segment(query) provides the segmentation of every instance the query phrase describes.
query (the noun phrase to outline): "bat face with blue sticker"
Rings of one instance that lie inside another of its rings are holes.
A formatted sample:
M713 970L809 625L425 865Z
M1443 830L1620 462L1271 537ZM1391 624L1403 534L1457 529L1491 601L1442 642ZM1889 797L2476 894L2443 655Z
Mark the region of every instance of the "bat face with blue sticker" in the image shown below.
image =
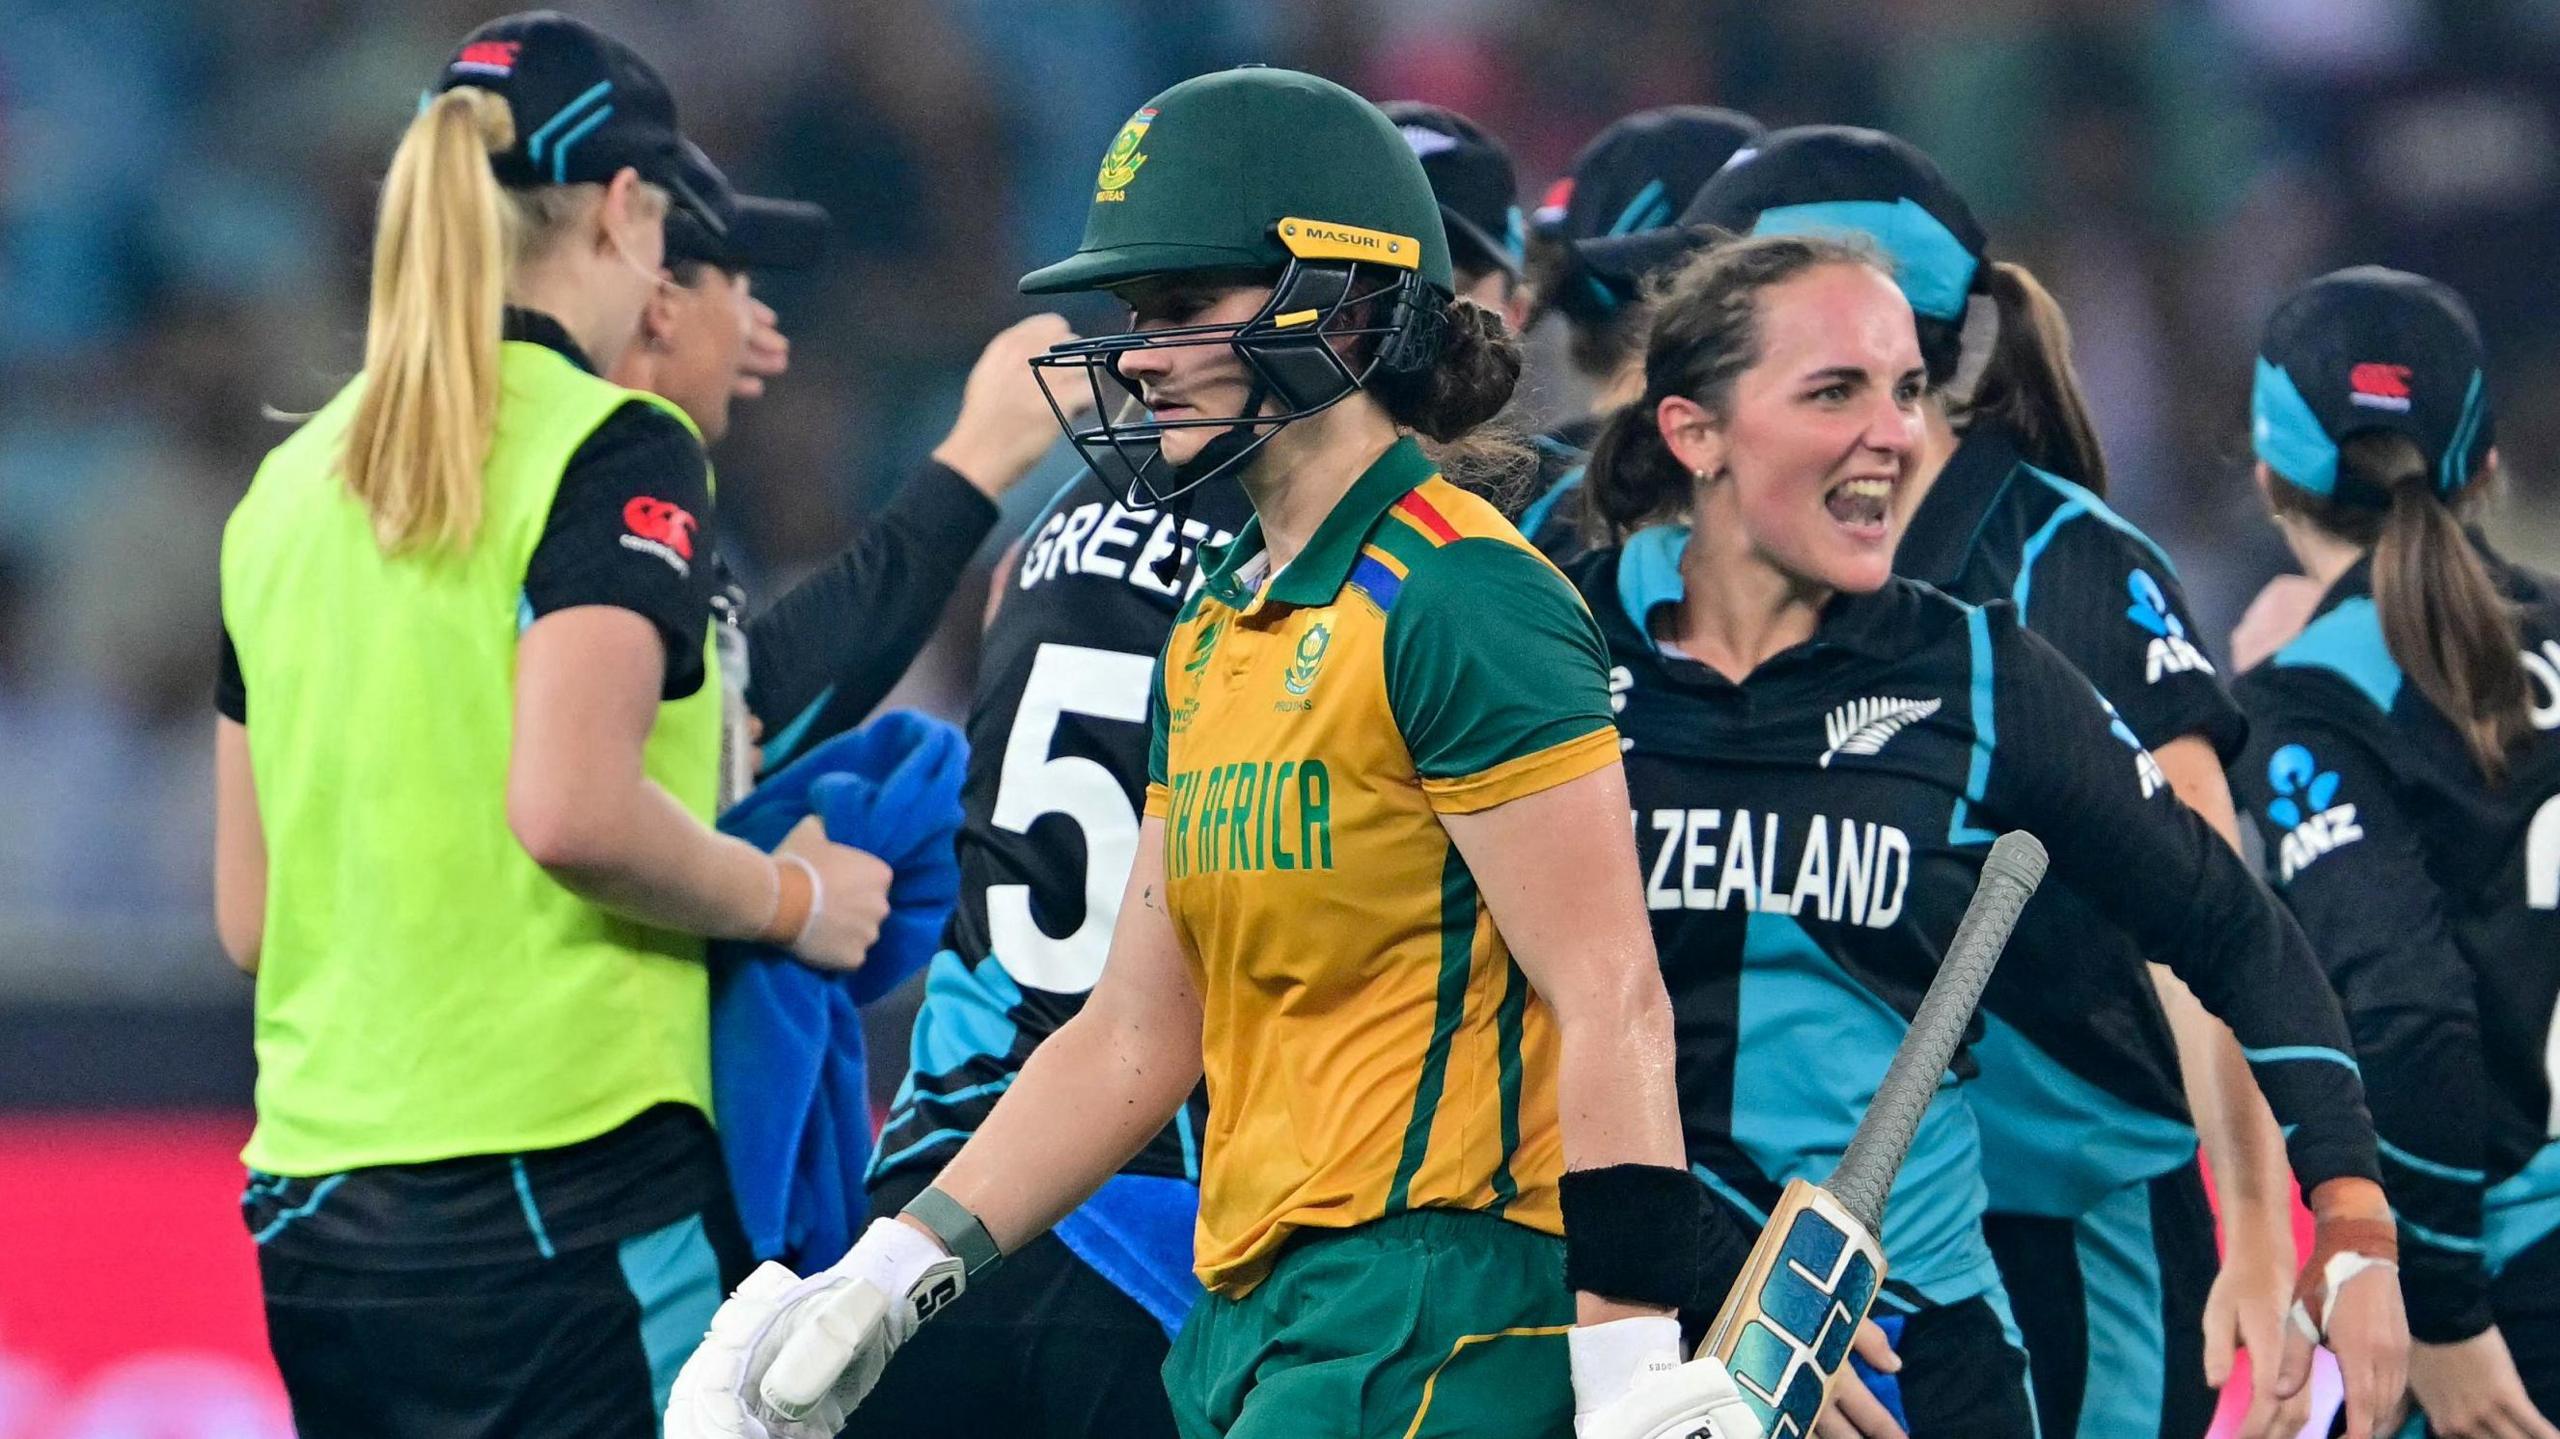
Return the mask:
M1886 1199L1921 1119L1967 1027L2001 949L2045 871L2046 854L2033 837L2020 832L2001 836L1985 861L1976 894L1840 1163L1822 1186L1791 1178L1699 1350L1721 1360L1768 1439L1809 1439L1857 1333L1877 1298L1887 1265L1879 1236Z
M1880 1288L1884 1267L1883 1251L1873 1234L1827 1191L1800 1179L1790 1182L1754 1254L1704 1345L1721 1360L1760 1422L1766 1439L1807 1439L1825 1403L1832 1376L1839 1372L1860 1324L1866 1319Z

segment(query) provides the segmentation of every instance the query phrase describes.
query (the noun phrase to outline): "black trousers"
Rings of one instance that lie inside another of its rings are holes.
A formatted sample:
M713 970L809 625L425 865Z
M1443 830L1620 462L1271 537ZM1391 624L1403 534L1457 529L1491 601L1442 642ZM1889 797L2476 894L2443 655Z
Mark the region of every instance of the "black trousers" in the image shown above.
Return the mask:
M2213 1219L2198 1166L2192 1165L2118 1191L2076 1219L1993 1214L1983 1224L2029 1351L2037 1412L2046 1439L2104 1436L2111 1439L2196 1439L2208 1432L2218 1397L2203 1379L2201 1321L2219 1264Z
M843 1439L1172 1439L1176 1432L1160 1372L1171 1344L1152 1315L1089 1267L1056 1238L1044 1235L1016 1252L925 1326L893 1357L879 1385L852 1417ZM894 1214L930 1181L930 1176L900 1175L872 1190L874 1214Z
M724 1199L705 1212L628 1240L559 1251L550 1257L419 1270L382 1270L339 1266L262 1249L260 1257L270 1344L303 1439L655 1439L668 1387L719 1303L752 1265L733 1206Z

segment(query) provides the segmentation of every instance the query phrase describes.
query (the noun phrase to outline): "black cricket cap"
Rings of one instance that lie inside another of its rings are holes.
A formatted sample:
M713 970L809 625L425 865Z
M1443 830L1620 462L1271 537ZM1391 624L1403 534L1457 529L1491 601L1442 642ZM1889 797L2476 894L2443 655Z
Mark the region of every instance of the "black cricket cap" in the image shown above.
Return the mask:
M1694 193L1740 149L1756 141L1764 127L1750 116L1721 108L1691 105L1658 107L1625 116L1600 131L1577 156L1568 175L1549 190L1534 219L1541 232L1565 241L1658 228L1672 222Z
M700 262L731 272L804 269L814 264L823 252L830 222L827 212L818 205L740 194L700 147L688 140L680 143L679 160L683 176L709 212L723 223L717 231L682 209L669 213L666 230L666 256L671 263Z
M2361 432L2388 431L2409 437L2425 457L2439 494L2452 495L2478 476L2494 440L2494 424L2485 389L2485 350L2474 314L2457 292L2430 278L2377 266L2360 266L2320 276L2290 293L2271 315L2256 363L2252 395L2252 449L2278 476L2305 490L2346 503L2380 508L2391 503L2388 493L2340 475L2339 445Z
M1824 233L1867 237L1895 263L1902 286L1917 315L1960 324L1987 254L1987 238L1967 205L1930 157L1913 144L1882 131L1843 126L1803 126L1776 132L1737 157L1701 190L1682 221L1738 234Z
M1470 119L1444 107L1416 101L1391 101L1380 106L1418 156L1439 206L1455 266L1476 271L1499 269L1517 278L1521 272L1526 235L1524 218L1518 205L1516 169L1507 148Z
M1942 384L1956 373L1966 307L1987 262L1987 238L1969 208L1930 157L1910 143L1883 131L1843 126L1804 126L1775 131L1742 150L1701 187L1676 223L1653 232L1595 239L1576 247L1585 272L1627 290L1724 235L1818 234L1871 244L1889 265L1912 308L1931 379Z
M436 91L468 86L489 90L506 99L514 118L515 143L490 158L499 181L510 188L607 182L625 166L665 189L700 222L716 230L723 225L684 176L676 104L661 75L632 48L590 25L552 10L506 15L471 31L442 70Z
M1657 232L1672 224L1698 188L1764 132L1759 122L1738 112L1707 106L1672 106L1637 112L1612 123L1582 149L1568 175L1551 187L1532 220L1541 238L1563 247L1563 262L1543 301L1582 325L1604 324L1635 298L1662 246L1626 251L1623 238Z

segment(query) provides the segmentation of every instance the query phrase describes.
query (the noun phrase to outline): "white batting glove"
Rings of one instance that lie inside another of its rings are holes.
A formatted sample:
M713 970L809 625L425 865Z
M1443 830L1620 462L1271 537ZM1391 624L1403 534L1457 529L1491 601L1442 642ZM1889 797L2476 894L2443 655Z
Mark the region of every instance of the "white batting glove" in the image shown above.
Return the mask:
M843 1260L807 1280L770 1261L758 1267L716 1313L710 1330L675 1382L666 1416L665 1439L832 1439L879 1379L890 1357L925 1320L960 1296L966 1286L963 1265L930 1238L893 1218L874 1220Z
M1682 1362L1679 1323L1671 1317L1639 1317L1571 1329L1567 1335L1576 1408L1576 1439L1764 1439L1761 1428L1722 1364L1708 1355Z

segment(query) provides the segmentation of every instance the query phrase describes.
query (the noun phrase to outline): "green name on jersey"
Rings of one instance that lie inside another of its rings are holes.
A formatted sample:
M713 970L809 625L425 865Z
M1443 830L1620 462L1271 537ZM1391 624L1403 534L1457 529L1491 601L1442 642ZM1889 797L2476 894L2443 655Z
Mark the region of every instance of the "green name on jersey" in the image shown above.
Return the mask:
M1330 870L1333 866L1329 772L1322 760L1240 762L1178 772L1171 779L1166 851L1170 878L1217 871Z

